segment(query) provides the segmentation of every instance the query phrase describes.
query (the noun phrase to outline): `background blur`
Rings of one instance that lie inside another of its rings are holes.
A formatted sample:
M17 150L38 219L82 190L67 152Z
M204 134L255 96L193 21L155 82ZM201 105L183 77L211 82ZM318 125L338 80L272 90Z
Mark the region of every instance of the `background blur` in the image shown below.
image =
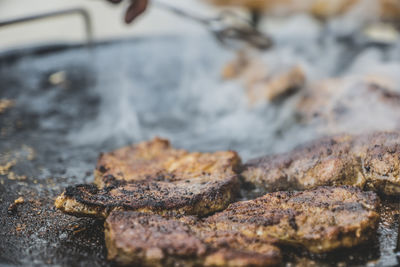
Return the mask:
M147 11L145 15L141 17L130 25L126 25L123 20L126 3L115 5L109 3L105 0L35 0L33 5L33 0L0 0L0 21L46 12L78 7L83 7L90 13L93 23L94 37L98 40L139 35L169 34L191 33L204 30L197 24L180 18L155 6ZM50 41L83 41L85 36L82 19L77 15L71 16L49 19L4 27L0 27L0 49L34 43L42 43ZM189 0L164 0L159 2L172 3L175 5L200 14L212 15L215 10L209 5L202 4L201 1Z

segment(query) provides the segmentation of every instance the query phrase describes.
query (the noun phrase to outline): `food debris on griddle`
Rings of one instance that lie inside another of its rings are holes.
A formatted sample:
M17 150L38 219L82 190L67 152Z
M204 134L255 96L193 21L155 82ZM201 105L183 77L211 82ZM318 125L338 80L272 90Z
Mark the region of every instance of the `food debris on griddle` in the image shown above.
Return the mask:
M14 201L8 208L8 213L11 214L15 213L17 209L17 206L24 203L24 201L25 201L23 197L20 197L15 200Z
M15 160L16 159L12 160L3 165L0 165L0 175L8 175L9 172L12 167L16 165L17 161Z
M14 106L15 104L16 103L12 100L8 99L0 99L0 114L4 113L6 110Z

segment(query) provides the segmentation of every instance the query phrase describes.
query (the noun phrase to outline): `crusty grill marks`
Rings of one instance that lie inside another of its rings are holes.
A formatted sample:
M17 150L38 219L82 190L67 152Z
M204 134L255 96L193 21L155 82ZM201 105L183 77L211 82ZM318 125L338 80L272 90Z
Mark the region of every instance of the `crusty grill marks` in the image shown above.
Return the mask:
M238 188L238 178L234 176L220 180L211 176L207 176L201 178L171 182L150 182L144 181L132 183L125 182L121 182L117 185L99 189L94 185L81 185L68 187L62 195L57 198L56 203L56 207L67 213L80 216L93 216L106 218L112 210L134 210L164 214L168 213L175 214L192 214L203 216L223 209L232 202L236 195Z
M134 212L112 212L105 222L105 236L108 252L108 258L116 261L121 264L139 264L147 266L194 266L267 266L279 263L280 259L280 251L267 240L258 240L244 236L239 233L227 232L220 232L210 228L200 222L195 218L185 217L169 219L161 216Z
M309 251L318 253L333 250L340 247L351 247L366 241L375 230L379 217L377 210L379 203L377 196L371 192L362 192L358 188L342 186L344 187L320 187L316 189L299 192L274 192L253 200L233 203L223 211L205 219L206 223L213 224L215 229L230 231L238 231L250 237L257 237L276 238L282 243L306 247Z
M110 179L106 179L112 175L115 180L136 181L155 179L154 177L165 178L171 181L195 177L209 174L232 175L237 171L240 164L240 159L236 152L231 151L210 153L202 153L194 152L190 153L184 150L172 148L168 140L156 138L151 141L141 143L119 149L110 153L102 154L99 158L95 173L95 182L99 187L110 185Z
M253 160L245 164L245 169L242 174L246 181L254 183L267 191L290 190L302 190L325 185L352 185L362 188L366 185L370 188L388 195L400 194L400 179L399 175L400 163L400 137L398 133L383 133L353 136L347 135L342 135L329 138L324 138L309 143L297 148L290 152L274 156L268 156Z

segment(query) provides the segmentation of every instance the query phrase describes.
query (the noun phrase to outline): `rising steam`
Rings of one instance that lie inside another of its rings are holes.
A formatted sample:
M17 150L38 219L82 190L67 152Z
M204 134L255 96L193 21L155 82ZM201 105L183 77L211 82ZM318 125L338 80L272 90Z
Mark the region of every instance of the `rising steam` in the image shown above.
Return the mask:
M386 104L381 99L363 87L367 79L378 79L383 87L395 94L400 94L400 54L399 37L394 35L392 42L373 46L377 42L362 34L364 27L377 18L364 15L371 5L364 1L359 6L346 14L323 23L303 13L280 21L266 20L263 27L276 41L275 47L262 53L254 52L252 56L270 69L300 66L305 73L307 82L304 88L314 88L326 79L340 80L336 84L344 90L333 89L332 98L327 99L329 105L334 106L339 102L344 102L352 110L343 118L328 122L315 120L298 122L298 105L307 89L303 89L279 103L266 101L254 106L249 105L246 89L240 79L225 81L220 76L221 69L236 54L221 47L207 34L187 37L115 45L99 50L94 63L98 79L93 89L101 97L101 108L96 119L70 134L72 144L103 143L111 140L117 146L150 138L156 135L170 138L173 143L184 148L202 150L235 149L245 158L287 150L298 144L322 135L340 132L351 132L399 129L400 115L392 113L398 109Z

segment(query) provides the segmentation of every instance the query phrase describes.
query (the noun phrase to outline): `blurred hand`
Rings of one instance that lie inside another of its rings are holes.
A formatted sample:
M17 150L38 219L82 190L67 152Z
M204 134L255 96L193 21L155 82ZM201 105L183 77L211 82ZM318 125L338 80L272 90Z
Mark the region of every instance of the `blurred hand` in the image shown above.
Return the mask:
M143 13L148 5L148 0L129 0L131 1L131 3L128 8L125 15L125 22L127 23L131 23L132 21ZM116 4L121 2L123 0L107 0L110 2Z

